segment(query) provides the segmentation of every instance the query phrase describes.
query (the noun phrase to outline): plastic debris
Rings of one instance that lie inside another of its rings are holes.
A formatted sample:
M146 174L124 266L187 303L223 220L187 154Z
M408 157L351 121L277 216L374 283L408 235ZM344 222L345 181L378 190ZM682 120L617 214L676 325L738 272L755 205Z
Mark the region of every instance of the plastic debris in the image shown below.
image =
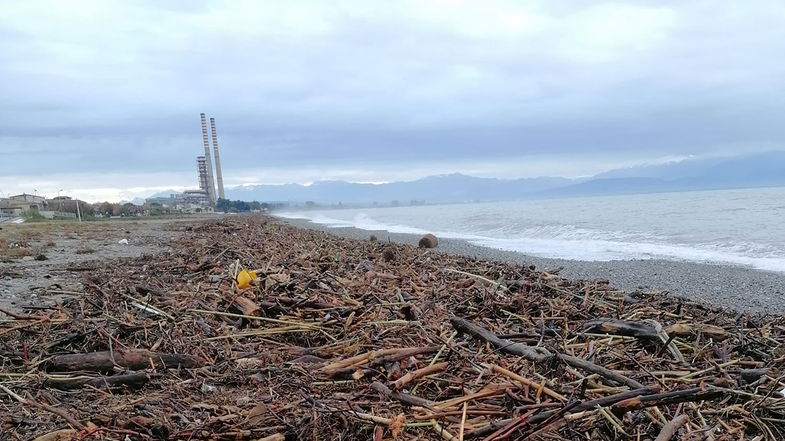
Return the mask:
M125 239L125 238L118 241L118 244L128 245L129 243L128 239Z
M237 281L237 287L240 289L246 289L250 286L251 282L257 279L257 274L251 270L250 272L243 268L237 275L236 279Z

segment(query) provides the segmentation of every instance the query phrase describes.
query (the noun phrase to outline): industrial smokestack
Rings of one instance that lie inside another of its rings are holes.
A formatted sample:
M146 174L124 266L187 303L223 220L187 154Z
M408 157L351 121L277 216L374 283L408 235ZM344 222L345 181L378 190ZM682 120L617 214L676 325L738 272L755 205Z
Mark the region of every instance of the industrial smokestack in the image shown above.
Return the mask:
M224 188L222 177L222 172L220 159L219 155L219 151L215 120L214 118L210 118L213 148L215 163L216 178L218 190L218 194L220 198L225 199Z
M206 117L204 113L200 113L203 139L207 172L208 185L206 190L210 201L214 203L216 200L215 184L212 175L212 163L209 148L208 131L207 133Z

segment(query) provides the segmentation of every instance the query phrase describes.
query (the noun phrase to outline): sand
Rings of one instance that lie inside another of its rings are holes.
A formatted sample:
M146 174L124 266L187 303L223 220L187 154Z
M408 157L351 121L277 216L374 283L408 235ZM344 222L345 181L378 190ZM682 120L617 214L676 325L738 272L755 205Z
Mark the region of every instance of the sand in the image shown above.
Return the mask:
M212 218L205 216L190 216L177 218L142 218L105 220L85 222L65 221L34 222L16 225L4 224L0 228L0 241L5 244L25 249L31 255L20 257L14 255L14 248L0 247L0 308L18 309L20 305L45 306L73 293L83 292L82 278L95 263L155 254L167 249L167 243L180 232L174 226L187 222L197 223L199 219ZM46 260L35 260L38 255L44 256ZM128 243L118 243L125 238Z
M439 238L439 246L433 251L459 254L486 260L495 260L524 265L535 265L541 269L553 270L561 268L560 274L568 278L589 280L606 279L615 287L628 291L667 291L677 296L704 301L714 305L737 311L770 314L785 314L785 273L765 271L735 266L661 260L622 260L601 262L544 258L474 245L465 240ZM373 231L345 227L331 228L302 219L283 219L289 223L296 226L324 231L329 233L348 238L365 239L374 233L381 242L387 240L416 246L421 236L411 234L391 233L383 230Z

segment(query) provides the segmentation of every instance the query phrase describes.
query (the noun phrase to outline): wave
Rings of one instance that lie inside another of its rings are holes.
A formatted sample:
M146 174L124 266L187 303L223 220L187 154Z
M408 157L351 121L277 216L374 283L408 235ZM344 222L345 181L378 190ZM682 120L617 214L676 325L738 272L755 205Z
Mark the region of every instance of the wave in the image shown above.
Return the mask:
M636 233L616 231L599 231L580 228L569 225L543 225L514 231L508 228L500 229L484 234L449 231L434 231L406 225L380 222L365 213L356 214L352 219L340 219L327 216L321 213L284 212L275 214L283 218L303 219L333 228L350 227L372 231L385 230L393 233L416 234L434 233L439 237L465 240L475 245L507 251L512 251L540 257L588 261L643 260L658 259L744 266L766 271L785 272L785 253L764 245L749 243L734 243L730 242L690 244L668 242L666 237L648 233Z

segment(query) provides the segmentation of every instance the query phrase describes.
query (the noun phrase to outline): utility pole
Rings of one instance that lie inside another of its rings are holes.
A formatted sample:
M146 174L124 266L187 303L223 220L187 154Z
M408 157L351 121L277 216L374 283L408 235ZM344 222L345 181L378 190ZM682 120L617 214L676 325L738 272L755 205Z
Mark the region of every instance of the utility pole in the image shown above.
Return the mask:
M76 204L76 206L77 214L79 222L82 222L82 219L80 210L79 201L78 197L75 198Z

